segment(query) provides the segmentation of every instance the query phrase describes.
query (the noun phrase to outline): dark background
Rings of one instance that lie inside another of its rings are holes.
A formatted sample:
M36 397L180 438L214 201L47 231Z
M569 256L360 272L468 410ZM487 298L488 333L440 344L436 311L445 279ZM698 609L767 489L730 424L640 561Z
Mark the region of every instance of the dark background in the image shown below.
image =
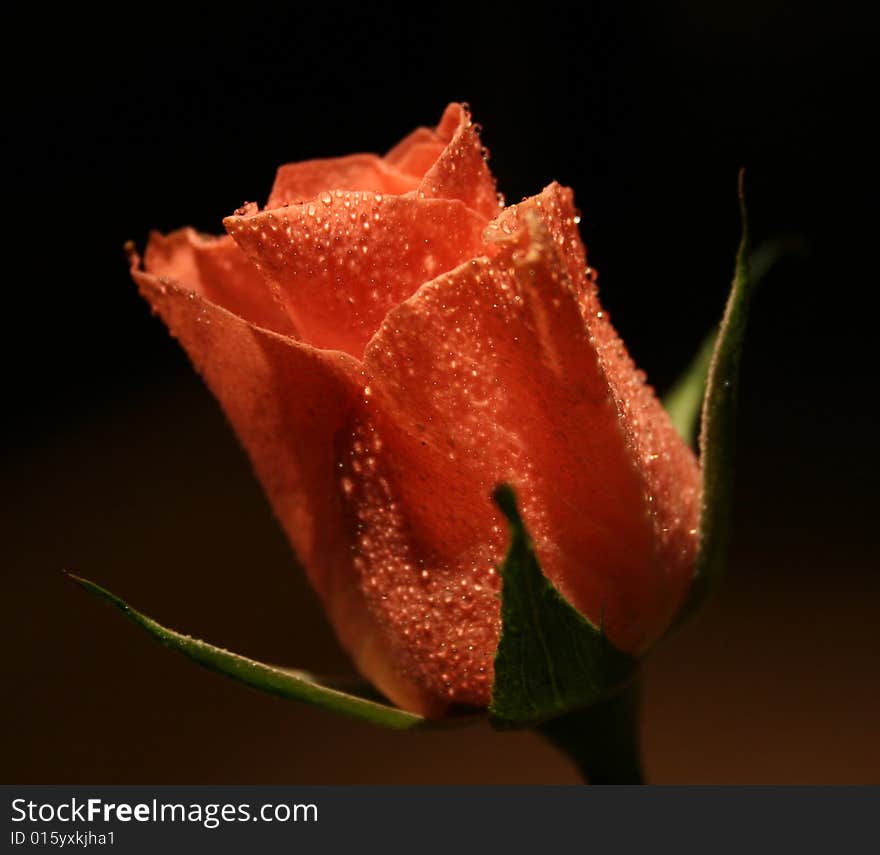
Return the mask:
M592 264L599 269L603 300L634 356L660 390L668 386L722 310L738 235L735 175L745 165L754 241L797 234L808 251L782 262L765 282L755 304L743 375L737 506L731 571L723 590L697 620L657 652L647 666L644 735L648 774L654 782L880 782L880 584L876 545L876 380L868 299L876 286L876 195L868 121L877 104L868 60L876 46L870 25L847 7L766 2L589 3L570 7L432 9L333 6L129 7L125 18L43 10L8 21L6 53L23 49L30 58L6 77L7 172L3 546L4 676L2 778L8 782L173 783L574 782L567 762L529 734L499 735L482 728L427 735L390 734L251 692L168 653L60 577L64 566L105 584L165 623L265 660L334 672L347 667L221 412L129 281L121 244L188 223L210 232L245 199L265 201L277 164L302 158L386 149L417 124L434 124L450 99L470 101L501 188L512 202L555 179L574 187Z

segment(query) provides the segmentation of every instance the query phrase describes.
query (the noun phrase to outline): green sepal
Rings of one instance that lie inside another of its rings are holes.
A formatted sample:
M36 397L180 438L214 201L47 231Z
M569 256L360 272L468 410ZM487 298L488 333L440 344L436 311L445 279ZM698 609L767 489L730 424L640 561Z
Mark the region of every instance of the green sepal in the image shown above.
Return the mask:
M499 569L502 581L501 596L501 634L495 657L490 719L497 728L530 726L591 705L611 695L633 678L637 671L638 661L619 650L608 640L601 626L596 626L569 604L543 573L529 536L517 508L514 492L509 485L500 485L492 496L509 522L510 544L505 558Z
M423 717L390 705L323 685L308 673L259 662L180 633L163 626L129 606L125 601L94 583L71 574L66 574L81 587L118 608L132 621L164 645L186 656L204 667L252 687L281 697L306 703L391 729L403 730L432 725Z
M662 403L678 433L687 445L693 446L696 437L698 417L702 405L708 372L714 352L718 332L717 328L706 335L692 361L663 398Z
M674 627L678 626L697 610L717 584L724 572L729 539L730 515L733 495L736 407L742 351L744 345L748 312L756 283L750 272L750 238L741 171L738 190L742 228L741 238L736 257L734 278L709 365L702 405L699 442L702 477L702 489L698 527L699 545L693 580L686 600L676 619Z
M698 422L704 399L707 378L717 342L719 327L715 326L705 337L690 363L663 397L662 403L678 433L688 445L693 445L696 438ZM749 256L748 263L751 290L753 291L779 260L789 255L803 254L806 248L800 238L790 236L762 242Z

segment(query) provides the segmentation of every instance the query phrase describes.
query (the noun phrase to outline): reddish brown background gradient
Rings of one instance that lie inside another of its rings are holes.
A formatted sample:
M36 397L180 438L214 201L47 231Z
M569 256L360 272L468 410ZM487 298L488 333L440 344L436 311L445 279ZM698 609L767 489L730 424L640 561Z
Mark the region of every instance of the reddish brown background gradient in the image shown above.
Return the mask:
M25 264L7 283L5 456L2 527L4 676L2 778L6 782L451 783L576 781L565 760L529 733L497 735L485 727L426 734L391 734L250 691L163 650L120 616L62 579L62 567L89 576L168 625L265 660L334 673L348 668L220 411L127 280L122 241L188 223L211 230L244 199L265 197L278 162L388 147L416 124L433 123L450 98L470 100L502 187L513 201L555 178L574 187L606 307L637 359L661 389L669 383L721 310L736 240L735 171L745 163L756 239L796 233L810 253L780 265L757 299L744 373L734 550L728 582L698 619L657 651L646 668L644 740L648 777L662 783L880 783L880 579L876 556L877 495L872 337L863 300L877 279L869 237L866 27L840 7L821 16L768 2L637 6L601 2L509 21L484 11L464 21L437 10L417 15L286 11L226 22L150 13L99 39L85 21L15 22L13 37L38 43L50 73L46 84L23 77L9 96L14 115L11 255Z

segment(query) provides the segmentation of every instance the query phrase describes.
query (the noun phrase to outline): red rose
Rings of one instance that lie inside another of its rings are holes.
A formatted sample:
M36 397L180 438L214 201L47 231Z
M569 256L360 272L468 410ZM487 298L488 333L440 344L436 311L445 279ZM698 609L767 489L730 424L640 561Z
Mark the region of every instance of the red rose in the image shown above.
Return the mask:
M189 353L246 446L280 521L357 667L391 699L409 710L437 716L451 703L487 707L500 625L497 566L505 551L506 527L490 496L498 482L513 484L544 571L569 601L625 652L642 653L668 628L688 592L696 554L700 474L696 459L677 434L604 314L585 257L571 191L556 184L515 206L502 208L474 126L466 109L453 103L435 130L417 129L383 157L359 155L282 166L264 211L251 203L224 221L229 237L203 237L189 229L151 238L143 260L132 258L132 273L143 294Z

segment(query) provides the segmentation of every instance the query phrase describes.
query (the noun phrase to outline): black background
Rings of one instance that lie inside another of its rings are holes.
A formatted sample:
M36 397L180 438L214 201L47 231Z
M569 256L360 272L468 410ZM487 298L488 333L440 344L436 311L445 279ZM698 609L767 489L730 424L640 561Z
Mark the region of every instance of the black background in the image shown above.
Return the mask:
M6 78L7 174L4 468L4 589L9 781L461 782L574 780L566 764L528 735L501 737L480 729L452 735L397 738L255 695L166 654L60 578L64 566L107 584L162 621L262 658L323 669L346 667L221 414L128 278L122 243L187 224L212 232L243 200L265 201L277 164L312 157L385 150L417 124L435 124L448 100L470 101L501 189L512 202L556 179L573 187L605 305L637 361L661 391L676 376L723 307L738 235L736 171L744 165L754 241L794 234L807 250L779 264L756 299L744 368L735 541L730 582L703 617L658 653L649 668L645 736L649 773L661 781L877 781L880 777L878 604L875 380L869 300L876 285L876 204L869 120L876 109L872 29L854 9L774 2L592 3L527 8L360 6L127 7L125 14L35 10L8 21L6 53L26 56Z

